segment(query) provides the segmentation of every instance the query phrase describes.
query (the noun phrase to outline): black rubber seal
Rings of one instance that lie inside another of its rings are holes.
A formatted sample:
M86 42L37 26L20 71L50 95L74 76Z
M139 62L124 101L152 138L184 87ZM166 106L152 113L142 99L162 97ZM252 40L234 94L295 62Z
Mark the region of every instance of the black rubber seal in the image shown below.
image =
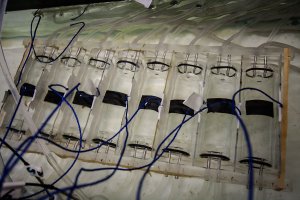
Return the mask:
M233 110L232 109L232 105L234 105L234 101L230 100L232 99L220 98L208 98L207 101L208 113L223 113L230 114L234 115L235 114Z
M58 105L62 100L62 98L52 91L50 90L48 90L48 92L45 97L44 100L46 102L47 102L51 103L56 104ZM58 92L58 91L56 92L62 96L64 96L64 93L62 92Z
M140 144L128 144L129 147L139 149L148 149L146 150L152 151L152 148L148 146Z
M86 93L83 91L77 91L75 94L75 96L73 100L73 104L81 105L82 106L91 108L93 103L94 97L94 95L90 95Z
M158 112L158 109L161 103L162 99L158 97L154 96L147 95L143 95L141 98L139 106L142 109L154 110L154 111Z
M252 78L256 76L255 71L264 71L263 78L271 78L273 76L273 72L274 72L272 69L268 68L250 68L245 71L246 72L246 76L250 77ZM268 75L266 75L268 71L269 72L271 73ZM252 72L252 74L249 73Z
M77 58L76 57L64 56L66 57L62 57L61 60L64 64L68 64L63 62L65 61L63 60L71 60L69 59L74 60L75 60L75 65L74 66L81 64L81 61Z
M119 92L107 90L105 94L103 99L103 103L105 103L119 106L126 107L127 95L127 94Z
M148 62L147 64L147 68L152 69L150 70L154 70L154 66L152 65L162 65L162 70L160 71L168 71L170 67L170 66L162 62L156 61L151 61L153 62Z
M260 168L258 167L262 165L263 166L271 167L273 166L269 163L265 161L267 160L260 158L256 157L252 157L253 164L259 165L254 167L256 168ZM243 164L248 164L249 162L249 158L246 158L239 161L239 162Z
M194 114L194 110L183 104L184 100L171 100L170 103L169 113L176 113L180 114L193 116Z
M42 63L47 62L52 62L55 60L53 58L48 56L42 55L37 55L36 58L37 61Z
M56 136L54 135L43 132L38 133L44 137L53 138Z
M127 63L135 67L133 68L135 69L131 68L132 73L133 72L136 72L139 67L137 64L131 61L123 60L119 60L117 63L117 67L121 69L125 68L124 67L120 67L119 64L124 63L126 64Z
M187 71L187 66L193 67L194 68L193 73L196 75L201 74L203 70L203 68L199 66L186 63L181 63L183 64L179 64L177 67L178 72L181 73L186 73ZM198 69L200 69L200 71L198 72L195 71ZM182 69L183 67L183 71Z
M90 58L89 61L89 65L93 66L100 69L106 69L107 67L105 66L110 66L110 63L106 61L98 59L92 58ZM98 67L96 66L98 62L105 64L104 65L104 67ZM95 64L90 63L92 62L95 62Z
M26 131L22 130L17 130L19 129L13 128L11 127L9 130L15 133L18 133L25 134ZM7 126L6 128L8 128Z
M263 115L268 116L273 118L274 116L273 102L262 100L250 100L246 101L246 114L249 115Z
M35 88L37 88L33 85L28 83L25 83L21 86L20 91L20 95L22 96L33 97L35 92Z
M74 141L78 141L79 139L79 137L72 136L70 135L64 134L63 137L64 139Z
M185 151L172 148L165 148L164 151L168 152L172 152L177 154L181 154L187 157L191 156L190 155L189 153Z
M227 69L226 76L230 77L234 77L235 76L237 71L234 67L230 66L213 66L215 67L211 67L211 73L216 75L220 74L219 71L219 69ZM231 75L230 72L232 69L233 71L233 72Z
M113 143L109 142L106 142L107 141L100 139L96 138L92 140L93 142L97 144L105 142L104 144L104 145L109 146L115 148L117 147L117 145Z
M220 154L219 155L217 151L216 153L210 152L212 153L204 153L200 154L200 157L203 158L210 158L208 157L213 158L219 158L224 161L228 161L231 159L226 156Z

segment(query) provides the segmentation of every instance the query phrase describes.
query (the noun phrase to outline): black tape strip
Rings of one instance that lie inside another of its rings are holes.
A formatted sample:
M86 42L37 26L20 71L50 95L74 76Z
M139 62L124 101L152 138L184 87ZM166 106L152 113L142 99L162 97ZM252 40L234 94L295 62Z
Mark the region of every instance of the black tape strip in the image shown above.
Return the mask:
M234 111L232 109L232 103L234 103L231 99L221 98L209 98L211 99L207 99L207 101L208 113L212 112L213 113L225 113L234 115Z
M55 104L59 104L61 101L63 99L52 91L50 89L44 99L44 101ZM62 92L56 92L62 96L64 96L64 93Z
M103 103L105 103L119 106L126 107L127 94L119 92L113 91L111 91L107 90L103 99Z
M35 92L35 88L37 88L33 85L28 83L25 83L21 86L20 91L20 95L22 96L33 97Z
M162 99L158 97L154 96L147 95L143 95L141 98L139 106L142 109L146 109L153 110L157 112L158 112L158 107L160 106Z
M171 100L170 103L169 113L177 113L185 115L186 113L186 115L190 115L190 116L194 115L194 110L183 104L184 100Z
M246 114L249 115L263 115L271 117L275 117L274 116L273 102L262 100L250 100L246 101Z
M88 94L83 91L77 91L75 94L75 96L73 100L73 104L75 104L91 108L93 103L94 96Z

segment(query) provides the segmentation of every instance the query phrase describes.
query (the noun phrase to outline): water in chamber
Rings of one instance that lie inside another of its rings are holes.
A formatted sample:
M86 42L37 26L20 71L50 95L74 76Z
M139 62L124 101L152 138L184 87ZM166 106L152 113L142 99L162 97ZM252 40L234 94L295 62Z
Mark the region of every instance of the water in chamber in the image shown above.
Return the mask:
M53 63L43 63L36 59L34 55L31 55L23 71L21 80L20 81L18 87L17 87L23 97L22 98L21 104L24 104L27 110L32 114L34 110L34 108L31 103L34 100L36 87L42 75L45 71L49 71ZM4 119L2 126L7 127L14 111L16 105L11 95L9 95L4 105L3 110L7 113L12 113L9 115L7 114ZM26 132L27 128L24 118L20 110L18 110L12 124L11 129L16 132ZM57 49L53 47L37 47L37 56L43 61L47 61L51 60L54 55Z
M259 92L251 90L243 92L241 96L242 106L242 118L244 121L248 130L250 139L252 144L253 156L254 162L260 165L268 166L272 166L273 164L276 151L275 146L276 138L278 135L278 113L277 104L264 95ZM255 57L253 63L245 71L243 75L243 87L251 87L259 89L263 91L272 97L278 100L279 83L278 66L276 65L266 63L267 59L266 57L259 59ZM247 148L242 130L239 130L241 149L241 155L239 161L247 164L248 160L248 153Z
M205 91L204 98L208 107L208 111L201 115L201 120L199 128L198 151L199 149L198 156L205 158L215 158L227 161L229 160L234 161L234 147L236 139L237 129L237 124L232 107L232 96L239 88L239 84L240 78L239 73L238 62L234 63L231 62L231 58L229 55L226 59L219 57L216 65L212 65L207 72Z
M186 61L185 63L179 64L175 70L176 77L172 91L168 113L167 124L167 128L164 134L169 134L173 130L185 119L193 115L195 111L182 103L191 96L194 92L195 93L202 96L203 66L196 62ZM167 150L171 152L178 153L185 156L189 156L193 154L194 144L197 132L198 121L198 117L196 116L182 126L178 133L176 138ZM167 141L170 142L173 137L172 135Z
M126 107L126 102L131 92L133 81L135 77L139 70L140 65L138 61L140 52L132 51L127 51L125 58L121 58L117 63L113 71L113 76L111 76L103 98L100 108L99 113L94 116L93 124L94 122L96 129L92 131L92 142L97 143L108 140L120 130L124 116ZM116 137L109 141L109 146L116 147L118 139L118 137Z
M146 70L143 81L141 84L142 86L137 97L139 101L137 106L143 108L139 111L132 124L130 133L131 135L129 145L133 148L139 148L151 150L153 147L154 140L158 121L160 105L161 105L164 94L165 87L168 74L170 66L162 62L158 61L154 61L152 62L148 62Z
M90 56L88 63L84 66L82 71L82 75L79 81L81 84L78 89L72 97L71 103L78 117L84 141L88 135L90 131L90 125L88 122L91 118L94 101L99 95L99 88L102 80L107 76L108 71L112 66L111 60L113 56L113 52L112 51L93 49ZM70 109L66 108L68 110L63 114L65 115L64 119L66 119L62 123L67 125L63 129L63 138L67 139L79 140L79 134L78 125L72 112Z
M54 63L53 67L50 72L50 73L42 77L47 81L43 84L44 88L42 86L37 88L39 95L41 99L38 104L36 110L33 115L33 119L36 124L40 124L44 121L60 102L62 99L47 87L53 84L62 85L53 87L60 95L64 96L67 92L69 88L68 83L73 71L78 71L81 65L81 57L85 52L85 50L81 48L72 48L59 60ZM54 136L58 133L61 123L63 116L63 109L59 109L50 119L42 131L42 134L49 136Z

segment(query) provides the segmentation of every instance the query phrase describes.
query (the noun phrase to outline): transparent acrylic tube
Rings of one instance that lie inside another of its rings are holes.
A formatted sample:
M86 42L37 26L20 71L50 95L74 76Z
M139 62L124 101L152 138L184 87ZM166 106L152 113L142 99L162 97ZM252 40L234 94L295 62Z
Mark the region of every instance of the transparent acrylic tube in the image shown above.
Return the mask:
M120 53L121 55L115 67L112 71L111 77L108 81L106 88L103 91L103 97L102 102L96 102L101 104L98 113L94 117L93 121L94 127L91 133L91 141L97 144L102 141L106 141L119 131L121 127L124 115L126 104L127 99L131 92L133 81L136 77L140 70L141 64L140 66L139 60L140 52L128 50ZM109 141L109 146L116 147L118 139L116 136L113 140Z
M36 109L33 115L33 120L37 125L41 124L61 100L57 95L48 88L51 84L58 84L64 87L56 86L53 88L62 95L63 95L67 92L69 79L72 74L73 70L78 71L81 65L81 56L85 53L84 49L74 47L71 49L56 62L49 73L45 74L46 75L41 78L45 78L45 82L40 84L40 87L37 87L38 104ZM53 136L57 134L61 120L63 115L58 113L63 112L62 108L54 114L45 127L41 133L49 136Z
M256 91L248 90L241 93L242 113L242 118L246 124L252 145L254 163L263 166L273 166L276 155L276 137L278 137L279 131L278 112L277 105L264 95ZM268 58L266 57L254 57L253 61L245 65L246 69L244 69L242 87L251 87L259 89L263 91L275 99L279 99L279 66L267 62ZM239 141L241 150L239 158L239 162L247 164L248 160L248 154L246 142L242 130L239 130Z
M205 66L203 62L198 58L198 54L192 55L188 54L185 60L180 62L176 67L177 68L173 71L174 75L174 84L171 95L168 105L166 126L167 126L165 133L164 131L165 136L177 127L182 121L185 115L188 117L194 114L195 110L188 107L182 103L189 98L193 93L195 93L200 96L202 96L202 86L204 75L205 70ZM198 122L198 118L194 117L187 123L183 125L178 133L177 137L167 150L171 153L179 154L185 156L189 156L193 155L194 147L196 138ZM166 141L170 142L173 137L172 136Z
M112 64L112 59L114 52L106 50L94 49L90 52L90 56L85 66L81 68L82 74L79 71L78 76L82 76L77 78L81 84L78 89L72 97L71 103L77 114L83 135L83 139L85 139L89 133L88 121L90 118L93 107L94 101L99 95L99 91L97 89L100 85L101 82L107 74ZM79 134L78 125L74 117L72 111L67 107L63 118L68 120L62 123L67 125L62 129L63 133L63 137L66 139L72 139L76 140L79 139ZM63 106L66 107L66 105Z
M22 74L22 77L18 86L19 92L22 88L24 94L21 103L25 105L28 112L33 113L34 107L30 104L34 100L35 94L35 90L40 78L45 71L49 71L52 65L53 64L48 64L42 63L35 59L33 54L29 59L26 65ZM4 105L3 109L6 113L3 124L2 123L3 128L7 127L12 116L12 114L15 108L15 104L10 94ZM19 132L24 133L27 129L26 123L24 122L24 118L21 112L22 111L18 111L12 124L11 129L15 132ZM38 47L37 50L37 55L40 59L47 60L51 60L55 53L56 49L52 47Z
M159 117L159 111L162 100L164 96L164 92L167 78L170 67L170 58L172 54L161 53L162 55L158 56L159 52L156 52L157 56L153 59L149 59L147 66L143 75L143 79L141 82L136 84L141 86L137 87L138 91L134 97L136 102L134 107L136 110L139 105L142 108L137 115L133 121L130 127L130 137L129 146L136 149L145 149L152 150L158 121Z
M207 104L209 110L201 115L201 121L199 127L198 152L197 155L203 158L216 158L227 161L229 160L234 161L234 152L236 140L237 128L237 123L231 107L233 94L239 89L240 73L240 58L236 58L235 60L231 60L231 56L229 55L222 58L221 56L211 58L215 64L212 64L207 71L204 100Z

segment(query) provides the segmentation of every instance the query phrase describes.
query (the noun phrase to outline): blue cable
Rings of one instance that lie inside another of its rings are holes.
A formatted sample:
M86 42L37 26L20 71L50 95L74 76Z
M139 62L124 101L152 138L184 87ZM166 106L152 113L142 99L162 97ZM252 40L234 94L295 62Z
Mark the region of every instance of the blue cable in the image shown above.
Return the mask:
M79 153L84 153L96 150L103 146L103 145L108 144L110 143L108 142L112 140L116 137L123 131L126 126L127 125L125 125L121 127L119 131L110 138L105 141L102 141L101 144L100 144L95 147L89 149L83 150L74 150L66 148L62 146L47 138L41 136L37 136L37 138L42 139L52 144L61 149L69 152L76 153L81 152ZM138 108L130 118L128 121L129 124L137 114L141 108Z
M30 46L29 51L25 60L23 64L19 75L18 78L16 85L17 86L18 86L21 80L22 74L24 70L26 64L28 60L30 55L31 55L31 52L33 48L36 35L37 29L39 25L41 18L41 16L37 15L35 15L32 20L31 23L31 27L30 31L31 37L31 42ZM33 23L36 17L38 17L38 21L35 28L33 35L32 34L32 29Z
M23 147L25 145L26 145L20 154L20 156L23 156L24 154L28 149L36 137L43 129L54 114L60 107L62 104L63 100L60 101L60 102L49 115L46 119L42 124L35 134L31 137L27 138L16 150L16 151L20 151ZM5 166L1 177L0 180L0 192L2 189L3 183L5 179L9 173L13 168L19 160L18 158L14 160L14 155L11 155L11 156ZM78 87L79 87L80 83L77 84L77 85L68 92L66 93L65 98L72 94L73 91Z
M136 199L139 200L141 199L141 193L144 181L146 177L146 176L149 172L152 165L153 164L149 164L149 166L148 166L143 174L143 175L140 180L138 185L137 196L136 194ZM183 119L180 126L179 127L174 135L174 136L170 142L168 143L171 144L172 144L180 130L183 124L182 123L185 120L186 116L185 114L183 118ZM163 151L168 148L167 146ZM164 142L160 143L160 145L164 144L162 143ZM159 145L158 150L160 147Z
M34 45L34 43L36 36L37 30L39 26L41 19L41 17L38 13L37 15L37 11L36 11L33 18L31 22L30 30L31 42L30 46L29 51L23 64L17 81L16 86L18 86L21 80L23 72L25 68L27 62L31 54L32 49L37 60L42 63L51 63L57 60L60 56L64 54L76 37L81 31L84 28L85 24L84 22L79 22L70 24L70 27L75 26L73 25L81 24L81 26L75 34L71 39L67 45L59 55L55 58L48 61L44 61L40 59L36 52ZM36 18L38 18L37 24L36 25L34 31L33 30L33 24Z
M236 117L241 125L241 127L242 127L246 142L248 151L249 165L249 174L248 183L249 187L248 194L248 200L253 200L254 196L254 181L253 164L253 154L251 142L249 134L246 126L244 122L240 116L239 116L235 110L233 111L236 113L234 113Z
M102 145L107 144L108 144L108 140L109 141L116 137L126 126L126 125L122 127L116 134L106 141L104 141L99 145L96 147L92 148L88 150L82 151L70 150L63 147L53 142L52 143L63 149L65 149L72 152L77 153L92 151L101 147ZM44 139L48 141L47 139L43 137L39 137L35 135L30 137L29 137L25 140L22 145L18 147L21 148L22 148L24 144L25 144L29 141L31 140L31 141L35 139L35 138L39 138ZM139 108L132 116L128 121L128 125L136 115L141 108ZM7 164L9 164L10 161L9 160ZM67 98L67 95L64 97ZM37 193L33 194L36 195L37 195ZM48 120L50 119L46 120L46 121L50 121ZM71 89L74 90L75 88ZM76 88L77 89L79 85ZM39 131L41 129L40 127Z
M156 161L161 157L159 156L158 156L149 164L144 166L132 168L131 169L123 168L118 168L118 170L123 171L129 171L141 169L153 164ZM260 91L260 92L264 94L271 99L276 102L282 105L282 104L271 97L264 92L258 89L254 88L244 88L246 89L241 89L241 90L236 92L233 99L235 99L236 94L243 90L247 90L247 89ZM117 168L113 167L109 167L111 168L90 169L85 169L85 171L91 171L108 170L114 170ZM201 112L205 109L207 109L207 107L201 109L194 114L194 116L192 116L182 122L182 124L186 123L188 121L193 117L197 115L197 114ZM77 186L77 188L80 188L94 185L94 181L93 183L89 183ZM246 131L246 135L248 133L246 127L244 123L242 122L242 125L241 125L244 132ZM236 111L234 112L237 117L239 121L242 121L237 112ZM181 124L180 124L168 135L170 135L176 130L178 129ZM64 188L63 191L71 189L70 187L68 188ZM252 190L249 190L249 194L254 194L250 191ZM166 137L164 141L161 143L165 142L165 140L169 137ZM249 179L250 181L251 179L251 175ZM154 154L157 155L157 152ZM167 145L167 147L165 149L169 147ZM238 111L240 112L239 109ZM252 150L251 148L250 151ZM170 146L170 143L169 144Z
M56 143L50 139L42 136L37 136L36 138L42 139L50 143L59 148L68 152L76 153L81 152L79 153L84 153L92 151L99 149L102 145L109 144L109 141L113 139L120 134L120 133L126 126L125 124L117 133L107 140L106 141L102 141L101 144L100 144L95 147L89 149L83 150L75 150L69 149L57 143ZM128 125L130 123L137 114L140 109L141 109L140 106L130 118L128 121ZM147 101L149 101L150 97Z
M282 104L271 97L262 91L258 90L260 89L252 88L244 88L239 91L238 90L234 96L235 97L237 93L241 92L240 91L248 89L260 91L261 92L267 96L274 101L278 103L282 106ZM148 166L149 165L145 165L145 166L128 169L124 168L118 168L118 170L125 171L130 171L138 169L141 169ZM116 170L116 167L112 168L108 168L94 169L86 169L86 171L90 171L103 170ZM203 110L206 109L205 107L204 109L200 110L196 113L195 113L194 117L196 115ZM186 120L185 119L183 123L185 123L193 117L193 116L191 117ZM238 113L237 114L235 110L235 113L239 120L241 120L241 118L239 118ZM245 124L242 124L242 128L246 130L244 125ZM172 134L172 132L178 128L177 126L170 134ZM66 188L66 190L70 189L71 188ZM79 186L80 188L83 186ZM156 158L155 160L157 160ZM89 186L88 184L87 186ZM156 154L157 156L157 153Z
M70 19L72 20L76 20L82 16L86 11L87 9L90 5L91 4L87 4L82 12L77 16L73 18Z
M8 126L7 128L6 126L6 131L3 138L3 142L2 140L0 144L0 150L2 146L2 144L5 140L8 135L8 134L11 129L12 124L16 115L20 105L22 101L23 95L21 95L19 99L13 114Z
M69 25L71 26L79 24L82 25L77 32L72 38L64 49L61 54L54 59L50 61L44 61L40 60L35 51L34 46L34 42L36 35L37 29L41 20L41 16L35 15L31 23L31 28L30 32L31 36L31 43L30 48L18 78L17 85L20 83L21 77L26 64L32 50L33 50L35 57L41 62L45 63L49 63L53 62L59 58L67 49L82 29L84 28L85 24L84 22L80 22ZM249 164L249 188L248 199L251 200L253 199L254 180L253 167L252 152L252 148L250 138L246 127L243 121L234 108L235 115L240 123L244 133L247 145L248 150ZM5 178L9 172L14 166L18 160L18 159L13 163L11 169L7 169L7 167L12 161L14 155L12 155L6 165L2 174L0 181L0 189L2 188L3 182ZM277 103L282 107L282 104L278 101L274 99L264 92L256 88L242 88L234 94L232 99L234 100L238 93L244 90L254 90L258 91L262 93L272 100ZM105 142L97 147L83 151L74 151L74 153L77 153L76 157L73 162L71 166L73 166L78 158L79 154L83 152L88 152L100 148L101 145L105 144ZM37 136L28 138L29 144L25 147L23 151L25 152L36 137ZM32 33L32 29L33 23L36 17L39 18L33 34ZM27 142L26 140L18 147L19 151ZM53 115L56 111L60 105L53 110ZM20 103L22 96L20 97L17 107ZM44 128L42 124L42 128L38 129L41 131ZM71 169L72 167L68 169L67 174ZM7 134L6 132L4 139L6 138ZM108 168L111 169L119 169L117 168ZM14 113L15 116L17 108ZM10 123L12 123L14 116ZM45 121L49 121L51 117L50 118ZM124 127L119 131L120 133ZM45 138L39 137L43 140ZM1 149L2 144L1 142L0 147ZM21 156L24 154L22 151ZM65 150L69 150L66 147ZM36 135L40 132L38 131ZM61 100L64 101L64 99ZM80 143L81 146L81 140ZM80 130L80 125L79 128ZM106 168L101 168L104 169ZM127 130L127 126L126 127Z
M50 143L55 146L65 151L74 153L78 153L78 151L77 150L69 149L61 145L46 137L41 136L37 136L38 139L41 139L47 141L49 143ZM96 150L97 149L102 146L98 146L85 150L80 150L80 153L85 153ZM241 112L239 108L237 107L236 108L238 111L240 115L241 113ZM222 102L218 102L221 103L228 103L225 101L220 101ZM106 141L102 141L106 144L108 140ZM120 133L120 131L116 133L116 135ZM111 139L113 139L112 137Z
M99 181L98 182L97 184L104 182L112 177L116 172L120 165L125 152L126 147L129 135L128 124L128 96L126 102L125 119L125 137L122 149L120 155L120 156L116 165L115 170L113 170L113 172L104 178ZM70 189L69 197L71 197L73 192L76 187L77 183L78 182L81 171L80 169L79 173L77 173L75 181L71 190Z
M126 131L126 137L124 142L123 147L121 151L120 157L115 168L111 174L106 177L102 179L97 181L97 184L99 184L107 180L113 176L118 168L122 160L123 156L125 152L126 147L129 133L128 129L128 125L130 121L128 119L128 99L127 97L126 104L125 119L126 121L124 126ZM77 172L76 178L71 190L72 192L76 187L76 185L79 179L81 172L85 171L85 168L81 168L78 173ZM146 99L144 105L145 106L153 97L150 97ZM137 113L141 108L140 106L139 106L136 112ZM134 115L130 118L133 119L135 115ZM112 140L111 139L111 138L107 140L108 141Z
M138 187L136 198L138 200L142 199L141 198L141 193L144 181L148 172L149 172L151 167L154 163L150 163L139 182ZM179 131L184 123L183 123L186 117L186 115L185 115L182 122L178 128L177 131L170 142L168 144L163 150L163 154L167 148L168 149L171 144L172 144L176 137ZM207 107L205 107L193 115L191 118L195 116L199 113L211 106L214 106L221 103L228 103L230 102L222 101L223 100L213 103ZM158 149L161 148L162 144L172 135L170 133L160 144L158 147ZM234 110L235 114L237 109L240 114L241 114L241 112L239 108L234 105L233 108L235 108ZM157 150L156 152L154 157L158 156L157 155ZM161 154L156 161L163 155ZM229 104L233 105L232 104L232 103Z
M173 140L166 146L160 154L161 155L157 156L158 152L159 152L160 148L167 139L180 127L185 123L188 122L188 121L199 113L208 108L206 107L205 107L196 112L194 115L185 120L175 128L171 131L171 132L161 143L157 149L153 161L148 164L143 166L132 168L119 168L113 167L103 168L89 169L85 168L81 168L78 174L77 175L82 171L92 172L96 171L111 170L130 171L142 169L149 166L149 165L153 165L163 154L167 148L172 144L170 143L174 141ZM99 181L102 182L102 179L93 182L81 184L82 185L77 185L75 189L78 189L90 186L94 186L92 185L98 184ZM71 186L61 189L61 191L67 191L73 189L73 186ZM60 192L56 191L51 193L53 195L58 193ZM46 197L44 196L40 198L38 199L43 199Z
M83 148L82 147L82 131L78 117L76 112L72 105L62 96L55 90L51 87L55 86L59 86L64 87L63 85L55 84L51 85L49 87L56 95L60 96L63 101L69 106L73 113L76 120L77 126L78 126L79 134L79 149ZM74 160L68 169L69 170L66 170L64 174L61 176L55 181L51 184L53 185L57 183L59 181L72 169L79 157L80 153L81 152L78 152Z
M151 163L150 163L145 172L140 180L139 185L138 183L138 188L136 198L138 200L142 199L141 198L141 194L143 183L145 179L147 174L150 170L151 166L155 163L153 162ZM180 127L175 127L178 128L177 131L170 142L168 144L163 150L162 154L160 154L158 158L154 161L156 162L169 147L174 141L178 133L182 126L185 122L186 114L183 119L183 120L179 126ZM206 109L208 109L208 107L217 105L221 103L228 103L230 102L223 101L221 100L201 109L193 115L190 119L197 115L199 113L205 110ZM158 147L159 150L164 143L171 135L170 133L160 144ZM235 106L235 107L241 114L241 111ZM157 156L157 152L156 150L154 158L155 157Z
M71 39L67 45L59 55L55 58L48 61L44 61L39 59L39 56L36 55L36 53L34 45L32 47L34 54L37 60L42 63L51 63L57 60L60 56L64 54L65 52L69 47L72 43L76 37L81 31L85 26L85 23L83 22L76 22L78 23L74 23L70 24L70 27L80 24L81 24L80 28L78 30L75 34ZM31 36L32 34L32 28L31 30Z
M248 181L249 188L248 193L248 200L253 200L254 196L254 182L253 163L253 155L251 142L249 134L246 126L244 122L240 116L236 113L235 109L233 109L236 117L241 125L243 131L247 146L248 152L249 176ZM232 98L232 102L235 102L236 95L245 90L252 90L257 91L263 94L273 101L280 105L280 107L283 107L283 104L272 97L263 91L259 89L250 87L244 87L246 88L242 88L235 92Z
M107 144L108 144L108 142L117 136L124 128L125 126L126 128L126 123L116 134L107 140L102 142L101 144L96 147L85 151L85 152L90 151L97 149L99 149L102 145ZM139 107L127 122L127 126L129 124L136 115L141 108L142 107ZM83 151L78 150L80 151L71 150L73 151L72 152L76 153L80 153ZM32 195L30 195L30 197L34 196L40 193L39 191L38 193L36 193ZM29 139L33 137L29 137L29 138L26 139L29 140L31 140ZM46 138L40 137L41 139L45 139ZM57 146L59 147L63 147L59 145ZM67 150L72 151L68 149L67 149ZM25 143L26 141L26 140L24 141ZM57 145L58 144L54 143L55 144ZM149 99L151 99L150 97ZM64 147L63 148L64 150Z
M276 103L281 107L283 107L283 104L272 97L265 92L259 89L250 87L244 87L246 88L242 88L235 92L232 98L233 102L234 100L235 99L237 94L245 90L253 90L261 93L266 96L274 102Z
M61 87L67 90L68 89L64 86L60 84L53 84L49 85L49 87L56 95L63 99L64 102L69 106L73 113L75 117L79 132L80 136L79 141L79 149L83 148L82 147L82 140L83 142L82 135L82 130L80 126L79 120L77 115L76 112L71 104L62 96L55 90L53 88L54 86L59 87ZM67 169L63 175L62 175L56 180L52 183L50 184L53 185L60 181L65 175L69 173L69 172L74 166L79 157L80 153L80 151L77 151L77 154L71 165L69 166L68 171ZM30 198L34 196L43 192L44 190L44 189L40 191L30 195L26 196L26 198Z
M81 168L76 177L80 177L79 176L82 171L86 171L90 172L94 171L111 170L131 171L134 170L142 169L149 166L149 165L153 165L163 154L165 151L165 149L169 148L169 147L174 140L176 136L175 136L163 150L159 156L157 156L158 153L161 147L168 138L180 127L185 123L195 116L199 113L208 108L206 106L198 111L192 116L186 120L181 124L180 124L161 142L156 151L155 154L153 161L146 165L138 167L127 169L129 168L119 168L115 167L111 168L99 168L93 169ZM76 189L78 189L84 187L91 186L97 184L99 181L102 182L102 179L91 183L89 183L82 185L77 186ZM62 191L66 191L70 189L73 189L73 187L74 186L63 189ZM220 102L216 102L215 104L224 102L222 101ZM59 192L55 192L51 194L55 194ZM110 140L109 138L108 142ZM41 200L43 198L42 196ZM212 105L214 105L213 103Z
M70 24L70 26L75 26L73 25L81 24L81 26L69 42L67 46L64 49L55 59L51 59L50 61L44 61L40 60L36 53L34 46L34 42L36 35L37 29L39 25L41 18L41 16L35 14L31 22L31 30L30 28L31 41L30 48L26 58L21 69L16 85L17 86L18 86L21 80L22 74L24 70L26 64L28 60L32 50L33 50L35 56L39 62L46 63L51 63L58 59L60 56L64 54L64 53L71 44L76 37L84 27L86 23L82 22L81 22ZM3 171L2 175L0 179L0 192L2 189L3 183L10 170L11 170L18 161L18 159L15 160L9 170L8 166L13 160L14 159L14 155L12 155L8 161ZM23 144L20 145L18 149L20 150L27 142L29 142L27 146L26 146L21 154L21 156L24 154L31 144L36 137L37 136L33 137L30 137L30 140L25 140ZM38 18L38 21L35 28L34 33L32 33L33 25L33 23L36 18ZM60 106L63 100L63 98L61 102L55 109L54 109L51 116L55 113ZM43 129L46 124L43 124L41 129L34 135L36 135ZM11 124L12 123L14 116L11 120ZM49 121L51 117L50 118L45 121ZM76 156L78 159L79 154ZM67 174L70 169L70 167L67 172ZM1 148L2 144L2 142L0 146ZM14 111L17 112L17 109ZM80 141L80 145L82 145L81 143ZM73 91L72 89L70 92ZM73 166L75 163L74 161Z

